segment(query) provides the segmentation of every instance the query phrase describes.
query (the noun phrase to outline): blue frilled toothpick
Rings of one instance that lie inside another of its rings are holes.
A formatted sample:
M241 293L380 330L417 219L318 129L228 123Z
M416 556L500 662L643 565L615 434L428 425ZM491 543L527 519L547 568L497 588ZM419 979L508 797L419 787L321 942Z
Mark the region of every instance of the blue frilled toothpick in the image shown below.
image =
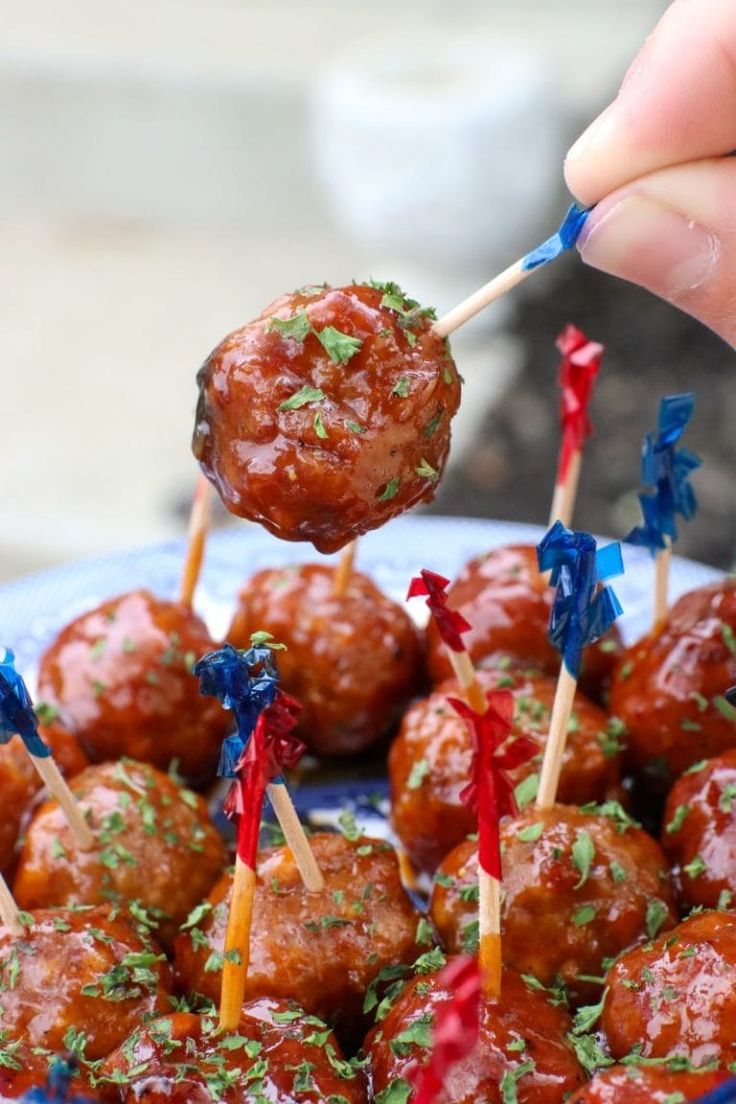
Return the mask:
M614 543L598 550L595 539L589 534L568 529L558 521L548 532L537 547L539 569L543 574L550 573L550 583L557 588L552 608L548 633L550 641L563 658L553 704L549 733L545 748L536 803L538 808L548 808L555 803L568 729L584 648L604 635L623 610L612 588L602 585L607 579L624 573L620 544Z
M736 1076L723 1083L714 1089L697 1099L693 1104L736 1104Z
M202 657L195 666L194 673L200 678L200 693L217 698L225 708L232 711L237 730L223 741L218 772L221 777L234 778L260 714L276 700L279 676L273 645L267 644L268 634L254 634L253 640L258 641L249 649L240 651L228 643ZM320 892L324 887L324 881L307 836L297 814L283 778L279 776L267 785L266 793L297 865L304 884L309 892Z
M655 559L655 585L653 627L655 631L665 622L668 609L668 588L672 545L678 540L677 516L690 521L697 511L697 501L689 477L702 463L701 459L689 449L676 447L693 414L695 401L691 392L663 397L660 404L657 430L646 435L643 442L641 462L642 482L646 489L639 496L644 523L633 528L625 539L628 543L647 548Z
M91 1098L84 1096L70 1095L70 1086L76 1067L75 1061L62 1058L57 1058L51 1063L46 1086L33 1088L24 1093L18 1104L92 1104Z
M445 338L486 307L504 295L526 279L532 272L551 263L564 253L574 248L586 222L590 209L584 209L573 203L569 208L559 229L546 241L506 269L453 309L436 321L432 327L433 334Z
M0 744L7 744L13 736L18 735L22 740L34 766L49 791L58 802L80 846L87 851L95 846L95 838L74 796L58 768L48 747L39 734L38 722L26 684L15 666L15 657L12 649L0 647Z

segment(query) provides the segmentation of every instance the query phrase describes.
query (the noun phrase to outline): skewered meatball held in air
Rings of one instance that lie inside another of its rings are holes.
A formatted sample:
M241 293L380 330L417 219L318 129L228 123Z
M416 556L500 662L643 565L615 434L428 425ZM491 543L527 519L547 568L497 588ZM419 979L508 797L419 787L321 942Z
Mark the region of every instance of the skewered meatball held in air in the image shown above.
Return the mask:
M331 552L418 503L431 500L445 464L450 445L450 423L460 401L460 380L446 342L433 334L429 315L392 284L370 286L358 284L340 288L308 287L275 300L259 318L229 335L213 352L198 373L199 396L193 445L195 455L230 512L260 523L281 539L311 541L320 552Z
M476 664L491 662L500 653L511 655L556 677L559 670L559 655L548 640L548 629L555 592L539 571L536 548L532 545L510 545L496 548L468 562L448 591L448 606L462 613L472 625L471 630L463 635L463 640ZM600 700L605 694L622 647L615 625L603 638L585 649L580 678L580 689L594 700ZM427 628L428 670L434 682L450 676L451 669L436 625L431 621Z
M52 906L136 901L160 920L159 933L164 943L171 943L181 923L217 880L226 864L225 844L210 819L204 800L155 768L128 760L89 767L71 781L71 787L99 843L95 849L83 851L67 823L65 816L55 799L47 801L36 812L27 830L13 890L19 906L28 909Z
M447 702L447 696L461 696L457 683L448 681L436 689L428 698L414 703L406 712L389 756L393 825L412 861L422 869L433 871L444 856L476 828L476 816L459 798L470 776L473 748L467 725ZM618 793L621 726L581 695L577 695L565 750L560 785L560 801L576 804L603 800ZM515 699L514 735L524 734L538 742L541 759L557 682L551 676L512 669L480 671L478 677L484 691L504 687L510 689ZM540 762L532 760L511 773L517 783L537 773Z
M559 1104L586 1080L567 1037L571 1024L570 1016L561 1007L552 1005L545 994L535 989L511 969L503 972L500 1001L492 1002L481 998L480 1037L473 1052L450 1069L445 1078L442 1096L443 1104L500 1104L513 1099L519 1104ZM427 976L418 976L405 987L387 1015L367 1038L365 1048L369 1056L373 1089L376 1096L394 1084L395 1100L408 1100L408 1078L413 1063L425 1064L429 1056L428 1039L437 1006L446 1002L452 995L436 972Z
M730 1075L726 1070L699 1072L675 1072L658 1067L639 1067L635 1065L618 1066L596 1073L592 1080L571 1099L567 1104L684 1104L689 1101L698 1101L701 1096L729 1079Z
M669 795L665 812L661 840L673 868L673 876L683 908L704 907L730 907L736 900L736 747L713 759L695 765L676 782Z
M321 833L312 836L311 845L326 882L324 891L310 894L303 886L291 852L284 846L260 852L251 932L249 968L245 995L291 999L336 1027L341 1037L361 1026L365 991L383 967L413 961L419 953L415 938L419 918L401 883L396 854L387 842L359 837L346 839L342 835ZM228 872L215 887L206 902L196 909L176 943L176 972L183 988L218 1001L221 984L221 962L233 877Z
M600 988L588 979L600 976L605 959L615 956L635 942L673 926L677 920L666 860L658 844L611 802L608 815L594 815L562 804L543 811L532 808L501 823L504 874L503 953L505 963L549 986L561 978L575 1004L595 1000ZM477 844L467 840L449 854L438 871L430 906L431 916L443 941L451 952L477 949Z
M624 1058L636 1045L644 1059L678 1055L697 1067L713 1063L726 1066L736 1060L736 915L712 911L692 916L651 943L633 949L619 958L607 975L601 1024L611 1053L617 1059Z
M204 783L215 773L221 743L231 722L217 701L200 695L198 681L191 671L196 660L215 646L202 620L184 605L155 597L147 591L134 591L108 601L67 624L42 658L39 676L39 696L58 709L61 723L77 736L91 760L98 762L128 756L166 770L175 759L182 775L192 783Z
M338 1104L365 1104L364 1076L345 1062L333 1034L299 1008L284 1001L262 998L245 1003L236 1032L220 1035L215 1019L179 1012L139 1028L104 1064L99 1075L102 1083L116 1084L123 1104L250 1104L257 1100L274 1104Z
M386 596L366 575L353 571L343 595L334 595L334 567L314 564L260 571L245 584L228 638L237 647L248 647L251 634L266 625L277 641L286 644L286 651L278 653L282 687L303 703L298 734L318 755L347 755L362 751L383 735L414 690L418 672L418 641L414 626L404 609Z
M22 936L16 938L0 925L0 990L2 994L2 1026L8 1040L21 1039L29 1044L62 1053L68 1045L68 1030L86 1035L85 1058L92 1060L103 1058L122 1043L143 1017L167 1012L171 990L169 966L141 924L135 924L121 911L113 911L108 907L43 910L35 912Z
M17 845L24 816L42 788L43 783L20 737L15 735L7 744L0 745L0 841L0 874L7 878L15 866ZM40 726L39 733L49 747L59 768L67 778L77 774L87 765L88 761L76 738L55 723Z
M736 682L736 578L731 577L683 595L673 606L661 631L644 637L624 654L611 687L611 710L626 723L630 755L635 768L660 775L664 781L674 778L698 761L736 746L736 709L725 700L724 689Z

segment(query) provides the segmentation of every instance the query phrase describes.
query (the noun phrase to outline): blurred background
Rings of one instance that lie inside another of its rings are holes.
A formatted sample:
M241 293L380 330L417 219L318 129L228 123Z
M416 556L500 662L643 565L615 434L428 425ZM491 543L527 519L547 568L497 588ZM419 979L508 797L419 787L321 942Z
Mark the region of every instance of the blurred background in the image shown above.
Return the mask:
M649 0L308 0L0 0L0 358L3 442L0 476L0 579L56 562L183 533L197 470L189 449L195 399L194 373L214 344L279 294L298 285L366 277L397 279L414 296L445 310L553 230L567 205L560 165L568 143L612 95L628 63L666 4ZM452 346L467 388L455 426L452 462L432 511L545 522L552 488L557 439L554 338L571 319L608 348L593 413L598 432L588 448L576 521L616 537L636 521L639 439L654 423L660 394L694 387L700 405L687 442L707 461L696 482L703 508L679 547L694 557L730 568L736 551L736 462L733 354L702 328L646 295L590 272L569 256L456 336Z

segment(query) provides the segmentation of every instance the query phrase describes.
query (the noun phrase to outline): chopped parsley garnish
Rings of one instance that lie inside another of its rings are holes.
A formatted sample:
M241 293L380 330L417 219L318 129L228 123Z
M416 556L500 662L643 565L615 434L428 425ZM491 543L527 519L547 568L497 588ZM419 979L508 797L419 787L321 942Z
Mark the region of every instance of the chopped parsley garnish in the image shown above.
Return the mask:
M427 478L433 481L437 480L438 476L437 470L430 465L426 459L422 456L420 465L415 470L417 475L421 477Z
M403 398L409 397L410 389L410 382L407 376L400 376L392 390L391 394Z
M302 344L311 330L311 325L305 311L302 307L296 314L287 319L271 318L269 322L268 329L279 333L283 337L292 339Z
M588 832L580 829L572 846L572 862L580 877L574 888L578 889L584 885L588 878L595 858L595 848L592 840Z
M580 927L589 923L595 918L596 910L594 906L590 905L585 905L578 908L573 912L572 919L573 923L576 927Z
M653 898L647 903L646 916L646 928L650 939L654 939L659 932L666 920L668 915L668 908L662 900L657 898Z
M690 807L686 805L679 805L676 809L672 818L667 824L665 830L667 834L673 834L677 832L681 829L686 818L690 811Z
M398 492L400 484L400 478L397 476L391 479L387 484L383 492L378 497L378 501L387 501L392 499Z
M413 763L406 785L408 790L415 790L420 788L424 779L429 774L430 768L427 759L420 759Z
M328 432L323 423L321 411L317 411L314 418L313 424L315 432L318 438L323 439L328 439Z
M324 401L325 394L321 389L312 387L308 385L305 385L287 399L281 402L278 407L278 411L289 411L296 410L311 403Z
M332 361L337 364L346 364L362 347L361 339L353 337L342 332L332 326L328 326L320 331L313 331Z

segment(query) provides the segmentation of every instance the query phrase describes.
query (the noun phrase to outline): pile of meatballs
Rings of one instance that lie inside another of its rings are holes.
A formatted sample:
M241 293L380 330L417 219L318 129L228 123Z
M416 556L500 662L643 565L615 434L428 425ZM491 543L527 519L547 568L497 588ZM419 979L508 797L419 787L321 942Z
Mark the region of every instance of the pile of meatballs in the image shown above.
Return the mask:
M461 694L433 625L420 634L404 610L357 569L336 589L333 565L311 564L260 571L244 584L226 640L241 648L262 631L287 647L278 654L283 689L304 703L298 733L317 760L387 759L393 844L365 836L347 809L337 830L311 836L326 888L307 893L288 848L276 841L259 853L246 992L237 1031L219 1032L217 1019L232 876L228 847L210 818L208 798L232 716L199 690L194 664L217 644L189 607L140 590L115 597L64 626L41 659L38 692L42 732L95 834L95 847L82 851L54 800L47 800L18 736L0 747L0 867L22 912L22 935L0 928L0 1102L38 1098L55 1055L74 1057L73 1099L132 1104L408 1104L417 1069L429 1060L435 1016L449 999L446 965L478 948L475 818L460 798L471 773L472 736L446 699ZM540 754L514 773L518 813L503 820L503 974L500 1000L482 999L478 1045L447 1072L442 1091L444 1104L682 1104L728 1080L736 1065L736 709L724 694L736 680L736 579L730 578L682 596L661 629L625 649L615 628L588 649L570 724L557 805L540 812L534 799L560 662L546 636L554 592L540 575L533 546L496 548L468 563L449 590L449 603L473 625L465 638L485 689L509 689L515 701L514 733L537 742ZM391 283L337 288L319 285L283 297L216 348L200 371L194 454L230 510L289 540L309 540L330 552L433 494L446 460L461 381L446 343L432 328L431 315Z
M237 1033L218 1034L217 1014L231 876L230 858L205 801L231 716L200 692L191 668L215 644L200 617L182 605L139 590L108 601L65 626L41 659L38 692L43 731L95 834L97 849L81 851L56 802L46 800L18 737L0 749L0 863L24 916L21 938L0 928L0 1100L16 1100L45 1081L51 1056L72 1051L78 1062L72 1090L89 1101L161 1104L304 1102L401 1104L412 1099L412 1068L428 1059L434 1010L448 998L442 969L454 955L476 952L478 891L473 816L459 798L471 770L471 736L445 699L458 692L434 627L420 634L405 611L358 570L336 597L332 565L312 564L260 571L244 584L227 638L239 647L264 628L288 648L278 653L283 688L304 702L299 734L320 760L387 754L395 847L365 835L347 812L340 831L314 833L311 843L326 880L323 893L307 893L288 849L278 843L260 851L246 1000ZM483 1002L478 1048L449 1072L443 1092L447 1103L630 1104L694 1100L726 1078L736 1059L736 731L736 712L723 693L736 679L736 580L729 578L681 597L662 630L625 649L615 630L589 649L570 727L559 798L555 808L537 812L533 799L559 662L546 637L553 592L539 575L533 546L509 546L470 561L453 584L448 599L474 626L466 638L484 688L509 688L515 699L514 731L539 742L540 756L516 772L519 815L503 820L503 982L501 1002ZM432 886L428 901L404 888L397 849Z

